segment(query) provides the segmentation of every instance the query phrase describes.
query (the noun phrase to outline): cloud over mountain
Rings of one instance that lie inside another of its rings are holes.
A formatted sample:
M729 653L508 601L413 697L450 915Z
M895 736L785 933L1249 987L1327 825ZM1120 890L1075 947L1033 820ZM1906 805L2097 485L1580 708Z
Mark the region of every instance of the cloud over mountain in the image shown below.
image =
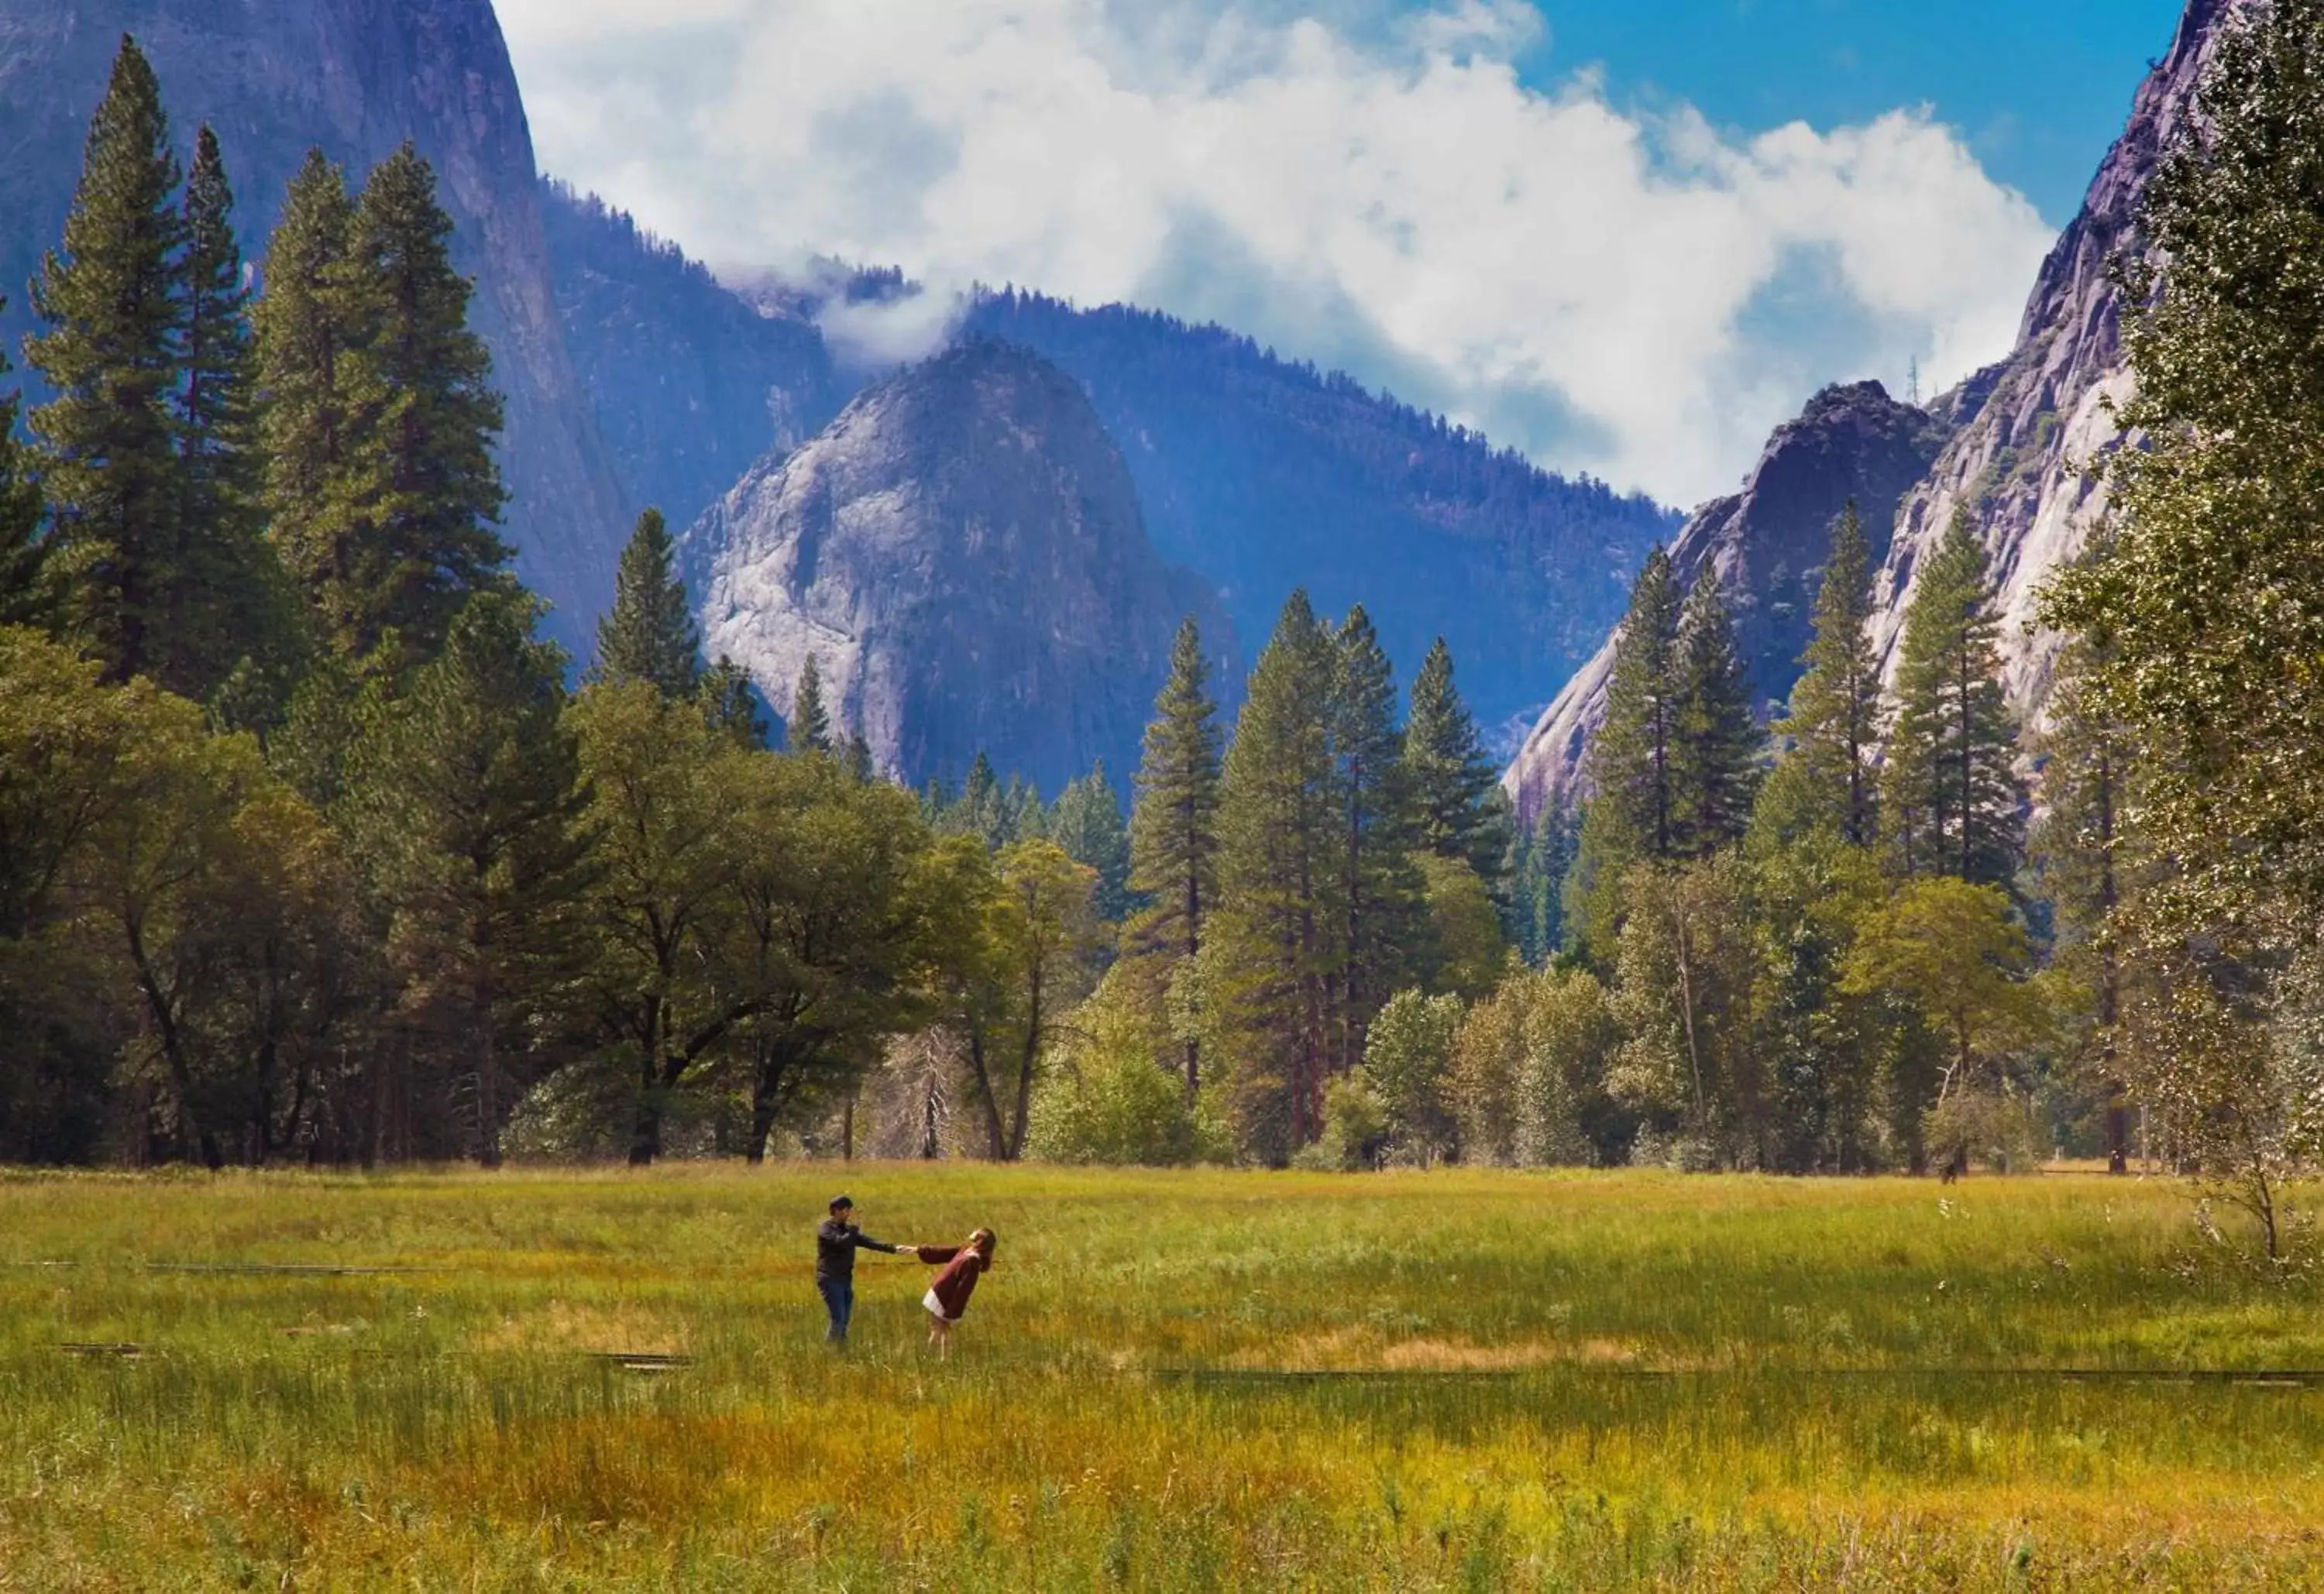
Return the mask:
M1854 127L1732 133L1683 107L1627 106L1591 70L1568 70L1545 92L1518 66L1554 43L1538 11L1516 0L1469 0L1400 15L1349 5L1318 14L1182 0L499 0L546 163L717 263L777 265L817 252L901 265L940 290L1013 281L1093 303L1124 299L1227 323L1483 428L1546 463L1688 503L1731 487L1770 428L1825 380L1866 373L1896 380L1914 355L1932 382L1953 379L2008 351L2028 281L2052 235L2028 202L1988 178L1958 134L1909 106Z

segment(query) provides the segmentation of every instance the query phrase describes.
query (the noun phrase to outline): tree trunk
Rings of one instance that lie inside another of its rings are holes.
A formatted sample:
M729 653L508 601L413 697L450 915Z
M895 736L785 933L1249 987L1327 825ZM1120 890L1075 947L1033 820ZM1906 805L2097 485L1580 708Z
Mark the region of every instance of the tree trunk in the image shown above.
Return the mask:
M1193 966L1200 954L1200 883L1197 871L1190 861L1186 880L1186 935L1185 957L1189 967ZM1197 1038L1190 1037L1185 1041L1185 1100L1190 1110L1194 1106L1198 1097L1200 1068L1199 1056L1200 1044ZM1194 855L1190 846L1189 859Z
M128 943L143 992L177 1092L180 1118L197 1143L205 1166L213 1172L223 1170L224 1158L220 1144L193 1100L194 1083L171 1000L165 994L143 945L141 925L133 914L124 921Z
M1678 954L1677 964L1682 1001L1682 1018L1691 1068L1698 1125L1708 1126L1709 1113L1694 1015L1695 1007L1690 951L1683 910L1676 916L1675 942Z
M1007 1134L990 1073L986 1055L985 1037L981 1029L972 1027L968 1037L968 1051L972 1074L977 1089L978 1101L985 1119L990 1156L993 1161L1007 1161Z
M1032 990L1006 1161L1020 1160L1028 1127L1030 1094L1041 1042L1043 1020L1040 990L1042 981L1038 968L1032 981Z
M493 1009L489 983L480 983L475 1006L477 1063L477 1098L480 1166L493 1170L501 1166L500 1126L500 1098L496 1051L493 1031Z
M763 1164L776 1114L772 1096L754 1091L751 1131L746 1152L746 1160L751 1166L758 1166Z
M632 1134L627 1155L628 1165L633 1167L650 1166L658 1157L660 1149L663 1112L663 1100L658 1079L649 1066L642 1080L643 1087L633 1119Z
M664 1009L659 996L647 998L644 1015L645 1041L641 1060L641 1094L633 1119L632 1135L626 1159L632 1167L650 1166L659 1155L665 1101L663 1087L667 1026Z

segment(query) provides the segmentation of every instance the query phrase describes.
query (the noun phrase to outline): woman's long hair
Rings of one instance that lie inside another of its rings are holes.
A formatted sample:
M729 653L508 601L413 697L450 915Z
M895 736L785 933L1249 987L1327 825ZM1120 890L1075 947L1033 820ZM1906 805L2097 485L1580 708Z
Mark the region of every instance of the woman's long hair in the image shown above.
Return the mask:
M992 1262L996 1243L996 1237L991 1230L981 1228L973 1231L970 1239L970 1248L977 1251L988 1267Z

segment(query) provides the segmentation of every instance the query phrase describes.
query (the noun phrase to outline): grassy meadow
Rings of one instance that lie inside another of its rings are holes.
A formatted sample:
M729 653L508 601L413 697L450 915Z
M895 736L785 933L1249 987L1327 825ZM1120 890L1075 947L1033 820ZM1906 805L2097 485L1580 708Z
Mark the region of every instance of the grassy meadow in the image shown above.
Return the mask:
M2324 1385L2255 1375L2324 1368L2318 1277L2207 1239L2181 1186L2078 1175L1937 1184L1465 1173L1359 1176L826 1165L630 1174L0 1177L0 1589L1683 1589L2324 1588ZM989 1223L1001 1249L945 1365L925 1353L918 1265L865 1256L852 1352L829 1355L811 1282L812 1224L843 1180L882 1239L949 1241Z

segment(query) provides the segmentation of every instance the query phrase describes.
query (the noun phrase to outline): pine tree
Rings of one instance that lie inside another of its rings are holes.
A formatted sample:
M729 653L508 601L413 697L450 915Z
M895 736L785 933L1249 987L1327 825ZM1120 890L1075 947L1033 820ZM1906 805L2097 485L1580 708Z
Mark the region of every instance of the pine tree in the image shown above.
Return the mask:
M45 536L46 510L32 453L15 435L21 396L14 389L0 397L0 626L46 626L57 618L56 594L49 572L50 548ZM0 375L10 368L4 350L0 352Z
M1130 889L1145 895L1151 904L1131 926L1130 944L1137 950L1193 962L1204 949L1206 917L1215 906L1222 741L1197 626L1191 616L1183 622L1174 644L1170 671L1145 733L1130 831ZM1185 1077L1189 1101L1200 1087L1200 1041L1190 1037L1184 1042Z
M1103 760L1099 760L1089 775L1071 782L1061 794L1048 822L1049 835L1072 859L1097 872L1094 904L1101 919L1118 925L1127 918L1138 901L1130 889L1130 845L1118 796L1110 780Z
M176 406L181 495L176 555L181 573L170 603L169 679L189 696L209 700L237 673L277 676L290 650L281 568L264 538L263 463L259 444L254 353L243 255L233 227L234 197L214 132L203 125L185 193L183 373Z
M264 292L253 310L262 401L261 436L265 461L265 502L272 540L286 573L317 617L327 615L354 579L350 544L332 500L334 484L344 470L350 440L346 366L356 331L347 305L354 214L342 171L312 150L291 184L263 267Z
M1327 1067L1332 1058L1331 994L1339 977L1342 905L1334 898L1345 845L1345 815L1333 759L1332 733L1342 665L1339 649L1301 591L1289 599L1273 637L1254 668L1232 745L1224 761L1219 806L1221 930L1212 944L1233 989L1222 994L1231 1010L1237 1116L1245 1149L1264 1160L1278 1162L1321 1134Z
M1981 548L1965 510L1957 511L1945 538L1924 567L1905 625L1897 677L1897 709L1884 772L1882 801L1889 815L1898 866L1906 875L1951 875L1972 883L2007 887L2015 873L2022 845L2023 797L2014 769L2015 737L1999 676L1998 622L1989 612L1992 596Z
M617 565L613 606L598 622L596 676L612 684L641 682L652 686L669 701L693 697L700 683L699 635L693 623L685 583L673 573L674 545L660 511L650 508L641 513Z
M1739 840L1748 825L1757 781L1755 757L1761 737L1750 705L1748 685L1737 650L1732 626L1716 570L1703 568L1684 606L1674 664L1678 703L1669 762L1675 843L1685 855L1705 859Z
M1572 867L1561 889L1567 935L1588 958L1603 962L1613 958L1627 873L1636 861L1666 861L1678 855L1680 817L1674 797L1672 759L1679 719L1678 650L1683 600L1667 553L1659 547L1651 552L1632 591L1629 609L1616 638L1603 722L1589 748L1587 771L1595 792L1582 813Z
M356 826L391 924L391 955L406 975L410 1019L422 1035L444 1037L446 1071L473 1093L475 1155L488 1166L498 1163L501 1127L528 1080L517 1074L521 1037L571 972L581 947L574 906L594 872L576 735L564 718L564 655L531 635L536 601L522 594L476 593L456 615L438 656L414 674L406 696L380 709L381 721L357 751L351 779Z
M833 729L823 695L818 662L811 652L804 661L794 692L792 708L787 726L787 744L794 752L831 751L834 746Z
M1419 843L1438 855L1467 861L1490 887L1501 887L1515 834L1499 796L1499 771L1484 750L1473 719L1457 689L1451 651L1441 636L1434 643L1413 686L1406 736L1405 764L1414 789L1420 826Z
M1545 808L1532 827L1517 832L1520 839L1513 845L1508 899L1504 911L1504 934L1529 966L1544 967L1565 947L1565 931L1562 887L1573 865L1579 839L1576 819L1561 795Z
M749 674L729 656L722 655L701 677L696 695L709 725L750 750L764 750L769 744L770 727L761 714L759 698Z
M1679 728L1680 682L1677 664L1683 598L1665 550L1652 551L1633 589L1629 609L1617 639L1607 693L1606 718L1591 747L1588 761L1596 796L1593 805L1621 828L1638 856L1663 861L1679 852L1682 821L1674 797L1672 760Z
M1813 637L1801 661L1805 668L1777 733L1793 744L1817 820L1828 823L1852 845L1870 846L1876 838L1877 823L1876 757L1881 709L1880 671L1868 631L1871 595L1869 555L1858 513L1852 500L1833 527L1831 548L1816 600Z
M336 369L346 406L346 439L328 492L329 535L343 540L329 564L346 573L326 591L324 622L343 651L364 659L392 636L407 664L430 659L471 593L503 585L511 550L493 531L505 499L493 450L503 419L501 401L490 387L491 356L466 320L474 286L454 272L447 250L452 224L437 202L435 173L409 143L372 171L355 209L346 274L346 347Z
M1370 1019L1383 1002L1410 981L1413 929L1422 912L1422 885L1409 855L1419 843L1421 829L1403 756L1406 738L1397 722L1394 672L1367 613L1360 604L1352 608L1335 638L1337 657L1331 732L1341 834L1338 876L1333 891L1341 915L1341 938L1334 955L1340 977L1333 1023L1337 1072L1350 1073L1361 1062Z
M85 146L83 171L59 252L48 253L32 285L32 306L47 330L27 340L26 356L56 395L29 418L42 448L59 564L71 592L71 618L103 660L108 680L156 673L165 659L170 606L184 573L174 555L180 495L172 400L180 378L185 305L180 258L186 226L174 200L181 177L154 74L133 39L124 35Z

